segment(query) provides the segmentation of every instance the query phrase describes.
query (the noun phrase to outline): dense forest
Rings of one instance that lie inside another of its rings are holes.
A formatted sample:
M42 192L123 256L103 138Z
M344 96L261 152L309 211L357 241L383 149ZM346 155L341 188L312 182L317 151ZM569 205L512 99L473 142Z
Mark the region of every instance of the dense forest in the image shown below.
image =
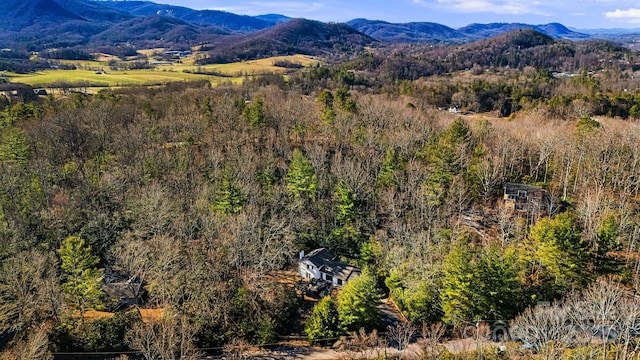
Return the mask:
M460 51L456 68L416 76L395 76L399 60L412 69L433 61L417 53L441 50L416 46L410 56L397 47L395 57L364 53L338 65L303 69L285 79L279 75L247 79L243 85L210 86L208 82L180 83L154 88L136 87L20 102L0 97L0 337L3 358L50 358L53 352L137 351L148 359L193 358L204 348L235 349L238 344L272 344L282 335L305 334L312 342L356 332L384 331L376 308L378 299L388 295L412 324L452 338L463 325L482 319L512 321L512 334L548 359L559 358L569 346L601 358L610 354L624 358L638 349L635 328L640 321L638 245L640 234L640 148L638 75L632 65L635 54L609 47L604 54L624 62L580 60L566 65L571 77L552 76L561 69L520 58L518 67L471 58L468 69ZM362 276L302 314L303 298L277 275L283 270L295 270L300 249L328 248L345 261L363 269ZM547 193L546 211L512 211L503 206L503 186L507 183L536 185ZM591 343L570 332L584 323L616 327L616 341ZM524 43L515 33L519 49L569 49L539 34ZM123 304L113 290L124 287L133 294L131 303ZM448 357L433 344L421 354L425 358ZM588 311L600 302L610 305L609 312ZM437 109L456 105L463 108L464 115ZM527 357L530 351L517 346L512 356ZM551 329L543 336L530 330L545 325ZM162 314L143 320L143 310ZM98 310L113 314L93 319Z

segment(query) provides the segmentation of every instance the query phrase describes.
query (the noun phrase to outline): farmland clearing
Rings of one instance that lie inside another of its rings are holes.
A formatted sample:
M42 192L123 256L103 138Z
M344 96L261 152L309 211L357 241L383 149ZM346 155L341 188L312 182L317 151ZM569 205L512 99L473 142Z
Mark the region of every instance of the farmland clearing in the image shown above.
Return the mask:
M11 82L27 84L36 87L50 88L54 85L64 83L77 86L96 88L105 87L118 87L140 85L158 85L173 82L185 81L208 80L214 85L224 82L241 83L245 77L249 77L270 74L286 74L288 69L275 65L279 62L287 62L301 65L305 67L313 66L321 62L313 57L303 55L281 56L226 64L194 65L193 54L191 57L169 62L163 62L150 69L112 70L108 61L76 60L65 60L60 63L69 66L74 66L76 70L50 69L27 74L5 73L6 78ZM103 56L98 58L102 60L108 60Z

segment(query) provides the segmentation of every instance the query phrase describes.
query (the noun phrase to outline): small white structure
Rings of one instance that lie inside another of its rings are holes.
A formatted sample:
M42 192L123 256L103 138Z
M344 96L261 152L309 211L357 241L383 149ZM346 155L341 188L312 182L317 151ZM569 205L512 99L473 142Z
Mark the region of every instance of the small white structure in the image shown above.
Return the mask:
M360 275L360 269L339 261L330 251L325 248L318 248L305 255L304 251L300 251L299 264L299 275L304 278L309 279L317 279L329 281L335 286L341 287L349 280Z
M453 106L449 108L449 112L452 113L460 113L462 112L460 108L461 107L455 106Z

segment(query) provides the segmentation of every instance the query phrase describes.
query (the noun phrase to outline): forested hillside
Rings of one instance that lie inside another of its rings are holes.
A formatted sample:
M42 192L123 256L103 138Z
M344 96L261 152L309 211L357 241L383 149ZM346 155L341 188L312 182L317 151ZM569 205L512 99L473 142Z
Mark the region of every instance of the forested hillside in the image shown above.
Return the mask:
M247 344L272 344L282 335L306 335L312 340L332 338L360 330L383 329L376 306L380 297L389 295L411 323L451 337L469 321L516 319L514 334L551 358L560 358L564 347L577 347L578 338L535 338L527 325L546 318L576 330L575 323L595 325L584 304L609 294L628 310L637 309L638 267L640 161L636 54L609 44L557 42L541 34L518 31L490 41L457 48L403 47L358 55L341 65L312 67L291 74L246 78L244 84L212 87L208 81L102 91L95 95L72 93L67 96L15 99L0 96L0 337L5 358L50 358L52 352L136 351L150 358L194 357L200 349L213 348L229 352ZM362 277L305 311L303 297L280 276L282 270L296 270L299 251L326 247L346 262L362 268ZM538 208L508 209L503 190L508 183L535 187L546 194ZM637 334L630 330L603 349L587 342L578 344L594 354L629 354ZM586 301L579 307L528 308L565 298ZM640 317L637 310L625 318L628 330ZM515 352L526 359L531 353L517 345ZM542 55L555 51L567 57L550 59ZM457 113L437 109L460 106ZM427 71L421 66L437 66L438 71ZM396 54L384 60L384 51Z

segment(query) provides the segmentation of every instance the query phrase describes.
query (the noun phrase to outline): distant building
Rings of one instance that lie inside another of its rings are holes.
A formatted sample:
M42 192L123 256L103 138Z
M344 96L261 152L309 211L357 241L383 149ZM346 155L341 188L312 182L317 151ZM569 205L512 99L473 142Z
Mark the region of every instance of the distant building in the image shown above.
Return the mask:
M162 52L162 56L166 57L170 57L178 59L179 58L184 58L189 56L193 53L192 52L191 50L178 51L180 50L168 50L170 51L166 51Z
M452 113L460 113L462 112L459 106L452 106L449 108L449 112Z
M335 286L341 287L348 281L360 275L360 269L337 260L335 255L325 248L320 248L312 251L305 255L304 251L300 251L299 268L299 275L306 279L316 279L329 281Z
M551 207L551 201L549 196L545 190L541 187L523 184L511 183L505 183L503 187L504 193L503 198L505 208L515 211L520 212L545 213L550 213Z

